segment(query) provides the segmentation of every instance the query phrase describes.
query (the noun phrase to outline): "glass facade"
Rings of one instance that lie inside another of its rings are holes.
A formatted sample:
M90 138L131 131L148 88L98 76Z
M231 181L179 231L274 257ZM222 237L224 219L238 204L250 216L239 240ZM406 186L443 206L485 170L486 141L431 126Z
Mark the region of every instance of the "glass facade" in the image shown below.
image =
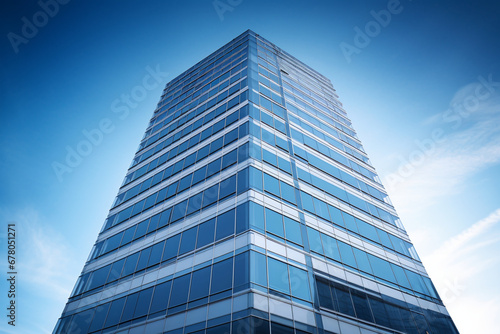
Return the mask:
M119 333L123 334L162 333L182 334L193 333L312 333L396 333L435 334L458 333L400 221L346 114L330 81L320 74L252 31L248 30L167 84L109 214L53 333Z

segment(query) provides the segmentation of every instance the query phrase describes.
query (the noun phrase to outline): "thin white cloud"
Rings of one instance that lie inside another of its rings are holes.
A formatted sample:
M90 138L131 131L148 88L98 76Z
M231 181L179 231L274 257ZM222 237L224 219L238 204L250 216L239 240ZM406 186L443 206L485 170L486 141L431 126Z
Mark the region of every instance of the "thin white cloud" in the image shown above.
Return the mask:
M448 110L434 115L423 122L435 126L429 133L436 131L442 132L439 138L432 135L426 138L416 140L414 150L405 156L399 156L402 163L397 169L383 177L385 185L395 205L401 213L412 213L436 202L437 198L456 193L461 190L460 186L470 177L480 171L500 162L500 90L494 87L489 90L478 82L463 86L451 99Z
M444 302L462 334L491 332L495 321L486 315L499 314L500 308L497 302L500 298L498 290L494 288L500 271L499 266L500 260L497 255L499 251L500 231L500 207L482 220L476 222L466 229L449 239L440 247L433 251L430 255L423 258L424 263ZM473 324L480 324L480 327L474 327Z

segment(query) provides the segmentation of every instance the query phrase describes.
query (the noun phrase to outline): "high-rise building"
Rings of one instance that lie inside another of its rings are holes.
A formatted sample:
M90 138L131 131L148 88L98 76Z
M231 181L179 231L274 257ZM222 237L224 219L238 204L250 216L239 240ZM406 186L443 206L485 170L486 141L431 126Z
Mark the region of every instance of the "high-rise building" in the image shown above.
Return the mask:
M393 333L437 334L458 333L422 264L357 136L330 81L322 75L252 31L247 31L198 63L167 84L103 227L53 333L119 333L123 334L188 333L338 333L342 334Z

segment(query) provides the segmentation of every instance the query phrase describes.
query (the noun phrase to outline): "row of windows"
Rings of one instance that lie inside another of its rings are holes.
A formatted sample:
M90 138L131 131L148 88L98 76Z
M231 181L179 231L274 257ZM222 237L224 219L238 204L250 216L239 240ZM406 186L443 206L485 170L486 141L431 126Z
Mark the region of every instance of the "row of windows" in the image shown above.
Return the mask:
M161 263L170 262L180 256L218 241L229 236L245 231L251 228L266 233L271 237L303 247L303 241L299 222L253 202L245 202L237 207L178 234L170 237L165 241L160 242L109 265L92 272L87 273L80 279L72 297L113 282L119 279L148 268L155 267ZM96 258L143 238L147 235L168 226L171 221L171 208L143 221L95 245L91 258Z
M339 188L326 182L325 188L320 188L321 191L324 191L344 202L352 208L365 214L367 213L381 220L394 226L400 226L399 218L394 216L370 203L363 200L351 194L347 197L345 190ZM333 221L327 211L323 209L330 205L319 199L301 191L302 196L302 204L305 210L310 212L328 221ZM255 175L253 180L252 187L262 191L262 171L254 168L251 171L252 175ZM291 203L296 204L296 202L291 200L295 198L295 195L289 195L288 191L293 192L288 187L293 187L287 184L287 189L287 193L283 199ZM259 151L254 149L252 144L250 150L250 156L254 158L258 157ZM268 188L267 191L280 198L279 188L273 189ZM309 179L314 177L307 172L298 168L300 177L307 178L303 175L309 174ZM278 181L276 178L276 182L272 181L269 183L274 184Z
M234 67L213 81L212 84L207 85L189 97L191 103L187 104L183 108L174 110L169 110L156 118L154 122L155 126L147 130L145 134L145 139L149 134L153 133L162 127L168 124L191 109L202 103L235 82L240 78L245 76L238 72L243 69L246 70L246 58L235 62ZM190 99L196 99L193 101Z
M165 114L160 115L156 112L154 123L156 123L160 120L186 105L196 97L214 87L227 78L229 74L229 69L234 66L247 57L247 47L243 45L236 50L235 50L222 62L200 77L195 78L191 78L191 83L182 87L182 89L176 91L175 93L167 92L166 96L159 102L160 107L160 112L169 109Z
M135 157L130 168L132 168L136 165L162 150L171 143L176 143L175 136L174 135L167 145L166 140L151 146L148 150L140 154ZM226 90L215 98L207 103L206 107L207 108L203 107L204 111L210 108L214 105L221 102L229 97L229 90ZM232 98L228 103L227 108L233 107L239 103L244 102L247 98L247 91L245 91L238 96ZM246 86L245 79L239 84L235 85L233 90L231 88L231 94L235 93ZM226 110L226 106L221 106L220 111L221 113ZM212 104L211 101L215 101Z
M170 185L166 189L166 199L172 198L174 196L187 189L187 185L192 186L201 182L205 182L210 178L216 175L222 170L238 162L241 163L248 158L248 144L246 144L230 152L212 163L199 169L193 173ZM96 244L96 251L92 257L95 258L100 256L125 245L134 240L138 240L147 234L152 233L161 228L167 225L168 219L165 224L161 224L157 227L153 228L152 224L147 230L146 228L135 231L135 225L126 230L124 233L130 237L123 239L119 236L121 233L108 238ZM163 214L161 221L165 221L165 214ZM118 239L123 241L121 243L117 243ZM137 226L141 226L142 222Z
M408 292L414 292L417 296L435 301L440 301L437 293L430 279L414 272L403 268L348 244L308 227L308 239L312 251L323 255L330 260L341 263L351 268L357 269L367 276L390 285L397 285L401 289Z
M329 105L327 100L320 96L314 91L307 88L301 84L296 82L292 80L290 76L284 76L283 79L283 86L295 95L297 95L310 104L317 107L327 114L333 117L338 121L342 123L352 129L352 123L344 116L333 113L325 107ZM310 96L315 99L322 103L320 104L307 96Z
M398 306L379 298L337 283L317 278L316 283L318 291L319 303L321 307L384 326L406 333L413 333L415 334L422 333L458 334L449 317L439 313L413 306L411 311L407 306Z
M55 333L74 333L80 330L84 333L90 333L121 324L127 326L131 320L135 322L145 320L148 315L152 318L162 314L174 314L192 308L228 297L234 292L247 288L249 276L249 251L237 255L218 261L213 264L167 281L120 298L99 306L62 319Z
M249 93L249 100L257 105L259 105L267 110L280 117L285 120L285 110L286 109L281 106L261 95L255 91L251 90Z
M77 284L72 297L114 283L118 280L141 273L145 270L153 269L163 264L175 261L181 256L248 229L248 202L234 208L171 237L96 270L82 275ZM167 210L133 227L137 227L135 233L149 230L153 224L152 230L168 226L172 210ZM129 231L134 231L129 229L119 234L113 239L108 239L109 247L115 247L110 243L128 243L133 240Z
M343 144L340 140L325 133L313 127L306 123L301 119L296 117L289 113L289 121L294 123L298 125L302 129L308 132L325 141L342 151L343 151L357 159L369 165L371 165L369 158L355 150L354 150L347 146ZM325 127L329 127L325 123L321 123Z
M384 247L416 260L420 261L412 244L405 241L349 214L306 193L302 192L302 205L305 210L342 228L343 230L355 233L368 240L383 246ZM261 153L261 147L251 142L250 143L250 157L257 160L261 160L291 175L291 169L289 161L262 148L262 156ZM312 184L311 180L314 179L314 184L319 190L327 192L332 185L321 179L299 168L298 169L299 178ZM259 172L252 172L257 174Z
M199 169L176 182L152 194L143 200L107 218L104 230L107 230L139 214L159 205L166 200L172 198L176 195L188 189L198 183L218 174L225 168L234 163L239 159L242 161L248 157L248 152L242 149L238 152L241 156L237 157L238 154L233 151L225 156L225 161L222 157ZM210 193L218 190L218 184L209 188L204 192L211 191L204 196L204 201L217 201L217 193ZM233 184L222 183L221 189L220 198L230 190L228 186ZM247 132L247 123L240 125L239 130L243 137ZM217 150L222 149L222 140L220 140L221 145L217 145ZM197 203L192 198L191 203ZM186 200L177 205L183 205ZM199 195L201 200L201 192ZM212 144L209 146L212 148ZM209 153L212 154L211 150Z
M198 129L191 124L182 130L182 126L199 116L207 110L209 109L208 104L205 103L194 110L193 110L165 128L161 131L150 137L149 136L168 124L167 122L163 122L155 126L146 132L143 139L139 145L138 152L144 148L154 143L168 134L172 133L173 142L175 141L193 129ZM247 69L246 68L229 79L229 85L232 85L242 78L245 78ZM228 96L230 96L240 89L241 89L247 86L240 83L229 87ZM182 134L173 133L177 131ZM196 121L200 123L200 120Z
M371 180L380 184L380 181L376 173L371 171L352 160L346 157L334 150L319 142L315 140L309 136L295 129L291 129L291 135L293 139L309 147L327 157L334 160L343 165L353 170L359 174ZM302 149L301 153L305 153L300 155L303 159L307 161L316 157L309 152L302 152ZM325 161L324 163L326 164L326 160L315 158L318 160Z
M208 73L213 73L212 69L228 59L234 53L243 48L248 46L248 37L242 37L234 40L213 53L196 64L172 80L167 84L162 97L165 101L170 101L171 95L176 97L194 86L200 77Z
M362 152L364 152L364 149L362 145L348 137L344 134L338 131L331 126L326 122L322 121L311 115L307 113L293 104L287 102L287 110L299 117L320 128L327 133L331 135L335 138L342 141L351 146L357 149Z
M331 183L300 168L298 168L298 178L316 187L317 188L342 200L350 203L358 207L363 211L368 212L377 217L384 217L384 220L391 222L390 215L386 210L377 207L371 204ZM389 204L388 201L388 195L346 173L339 169L326 163L322 162L322 160L314 158L311 161L320 171L325 172L356 189L361 191L379 201L385 205Z
M245 136L247 131L240 131L236 128L216 139L194 152L151 177L122 193L118 195L113 206L114 207L123 203L154 186L172 177L193 165L203 160L220 149ZM212 138L212 136L247 115L247 110L246 106L236 111L187 141L160 156L155 167L157 167L173 159L187 150L200 143ZM145 170L150 171L151 163L142 168L134 175L138 177L144 174Z
M190 145L191 139L194 141L197 140L199 144L203 132L176 146L178 150L172 149L142 167L128 174L123 182L122 187L148 173L162 165L170 159L170 154L172 154L172 159L179 154L179 150L185 151ZM246 91L234 98L227 103L210 112L214 116L211 116L212 119L218 116L230 108L236 101L236 99L243 100L244 96L241 95L246 94ZM241 119L245 117L248 112L247 106L245 106L234 112L224 119L227 125L228 125L235 120L233 118ZM220 120L215 128L218 129L222 126L222 120ZM208 131L203 134L204 140L205 140ZM215 134L213 126L211 135Z
M301 191L301 197L304 210L313 214L342 228L342 229L359 235L386 248L416 260L420 261L414 249L413 245L391 234L360 219L356 218L349 214L308 194Z
M286 90L284 90L284 94L287 102L287 108L290 101L294 103L313 115L321 119L320 121L324 121L329 124L333 125L335 128L352 137L353 138L358 138L355 132L349 128L345 126L328 116L309 105L296 96L292 95ZM336 134L334 131L333 135L337 134L341 139L349 144L354 147L358 148L362 145L350 138L338 132Z

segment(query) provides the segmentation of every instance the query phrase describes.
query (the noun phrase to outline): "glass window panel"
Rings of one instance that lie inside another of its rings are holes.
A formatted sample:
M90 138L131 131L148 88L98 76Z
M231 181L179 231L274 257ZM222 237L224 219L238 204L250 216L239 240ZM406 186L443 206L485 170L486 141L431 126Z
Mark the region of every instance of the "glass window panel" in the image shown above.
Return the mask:
M177 192L177 193L181 193L183 191L187 189L191 186L192 174L190 174L180 179L179 186Z
M388 327L392 327L392 325L390 321L383 301L374 298L369 296L368 298L371 309L373 313L374 319L377 324ZM404 332L404 327L402 329Z
M233 272L233 258L229 258L229 259L219 262L213 265L211 285L211 294L214 294L232 288L232 277L231 273Z
M349 291L345 288L336 285L332 291L332 293L335 293L337 302L339 307L339 312L352 316L355 316L354 308L353 305Z
M250 269L249 252L246 252L235 256L234 283L235 290L238 287L245 287L249 283L250 273Z
M286 326L273 322L271 322L271 333L276 334L294 334L294 329L290 327Z
M150 233L154 231L158 228L158 223L160 218L160 214L154 215L156 216L151 217L150 222L149 224L147 233Z
M290 293L287 265L280 261L276 260L272 258L268 258L269 280L269 288L273 289L279 292L289 295Z
M191 273L174 279L172 288L170 301L169 304L169 308L177 306L186 303L188 296L190 284Z
M197 299L205 297L209 295L210 280L211 272L211 265L202 269L194 271L192 275L191 287L190 292L189 301L197 300Z
M226 168L237 162L238 152L238 150L236 149L228 153L223 156L222 165L222 169Z
M150 256L148 263L148 267L155 265L160 263L162 256L163 251L165 243L164 241L163 241L152 246L152 248Z
M279 156L278 157L278 164L280 169L290 174L291 174L291 167L290 162L283 158Z
M148 314L149 308L151 302L151 298L153 293L153 287L145 289L139 292L139 295L136 308L134 314L134 318L141 317L147 314Z
M195 249L197 232L198 226L189 229L183 232L182 235L178 256L191 251Z
M219 201L235 193L236 191L236 175L234 175L224 180L220 183L219 197Z
M148 262L152 247L150 247L143 249L140 253L140 255L136 270L137 271L141 270L146 268Z
M377 257L370 254L367 254L374 274L375 275L383 279L387 280L396 284L396 280L393 273L390 265L389 262Z
M186 216L198 211L201 209L202 202L203 192L201 192L189 198L189 201L186 213Z
M392 269L394 273L398 284L408 289L411 289L411 287L407 277L406 276L404 269L399 266L395 265L391 263L391 269Z
M71 324L68 330L72 333L86 333L90 325L90 323L94 314L94 309L90 309L85 311L75 314L72 319Z
M377 232L380 239L380 242L385 246L391 249L395 249L394 248L390 240L388 233L380 229L377 229Z
M249 226L249 204L250 203L246 202L244 203L239 205L236 209L236 234L248 230Z
M313 198L315 209L315 213L320 217L328 221L330 220L330 218L327 205L326 204L326 203L314 197Z
M155 287L154 293L151 304L150 309L150 314L161 311L166 310L169 298L170 293L171 283L173 281L167 281L167 282L160 284Z
M337 244L338 244L341 256L342 262L345 264L354 268L357 268L357 264L354 257L351 246L339 240L337 240Z
M351 294L355 309L356 313L356 316L361 319L371 322L374 322L370 307L369 308L368 301L366 295L366 294L351 290L353 294Z
M219 240L228 236L234 234L235 218L235 210L233 209L231 210L226 212L222 214L217 217L216 234L216 240Z
M169 208L161 213L160 219L158 224L158 228L161 228L168 225L171 211L171 208Z
M376 229L375 227L367 223L356 218L356 221L358 228L360 234L365 237L376 242L379 242L379 240Z
M336 307L334 305L329 284L325 282L318 280L316 280L316 287L317 287L320 306L323 307L328 308L328 309L337 311Z
M184 200L173 207L171 221L174 222L184 217L185 216L188 200Z
M264 149L262 153L263 153L263 161L264 161L276 167L277 167L277 159L276 155Z
M266 231L270 232L283 238L284 238L284 233L283 220L282 215L274 211L267 208L265 209L266 223Z
M250 170L250 187L260 191L264 190L263 189L262 172L256 168L250 167L249 172Z
M178 252L181 235L182 234L177 234L167 239L162 259L162 261L165 261L176 257Z
M214 242L215 224L215 218L213 218L199 225L199 229L197 243L196 248L199 248Z
M121 317L125 302L125 297L113 301L109 309L107 318L105 323L105 327L117 325L120 320L120 316Z
M111 303L107 303L103 305L101 305L96 307L94 317L93 317L91 325L89 329L89 332L95 331L101 329L103 326Z
M317 230L313 229L314 228L307 227L309 246L311 250L320 254L323 254L323 249L321 241L320 234Z
M292 296L299 298L304 300L311 301L311 298L308 278L307 271L289 265L290 284L291 288Z
M139 256L139 252L137 252L127 257L126 260L125 264L123 268L122 275L120 276L124 277L128 276L128 275L133 273L135 270L136 266Z
M119 278L120 278L121 273L126 259L124 258L122 259L117 261L112 264L111 269L109 273L109 275L107 279L107 282L111 282Z
M279 197L280 197L279 182L276 178L268 174L264 173L264 190Z
M203 200L203 208L205 208L217 202L218 196L218 194L219 184L215 184L209 188L204 191Z
M372 274L372 270L366 253L356 248L352 248L356 259L357 264L359 269L367 273Z
M204 180L205 178L207 166L204 166L194 172L193 177L192 183L193 185L198 183Z
M135 240L136 240L144 236L146 233L149 223L149 219L143 221L137 225L137 228L135 232L134 239Z
M347 229L356 233L358 233L357 225L353 216L347 213L343 212L342 213L344 219L345 225Z
M222 159L220 158L208 164L207 169L207 173L206 177L208 178L213 175L219 172L221 168L221 163Z
M253 202L250 202L249 206L250 226L252 228L258 230L264 231L265 220L264 219L264 208L260 205Z
M134 311L136 307L139 294L138 292L132 294L128 296L127 297L126 303L124 308L123 311L120 322L124 322L132 319L134 314Z
M303 245L301 232L300 223L296 221L285 216L284 220L286 239L300 245Z
M133 226L124 231L123 237L121 241L121 246L125 245L132 241L133 239L134 233L135 235L136 226Z
M111 268L111 264L101 268L94 271L87 286L87 290L91 290L105 284L109 273Z
M294 204L295 206L296 202L295 193L295 188L292 186L282 181L280 181L280 183L282 198L287 201Z
M323 243L325 256L326 256L336 261L342 262L341 261L340 253L339 251L336 239L333 238L325 234L321 234L321 239Z
M314 213L315 211L313 202L312 198L313 197L308 194L302 191L301 190L301 195L302 203L304 210Z

